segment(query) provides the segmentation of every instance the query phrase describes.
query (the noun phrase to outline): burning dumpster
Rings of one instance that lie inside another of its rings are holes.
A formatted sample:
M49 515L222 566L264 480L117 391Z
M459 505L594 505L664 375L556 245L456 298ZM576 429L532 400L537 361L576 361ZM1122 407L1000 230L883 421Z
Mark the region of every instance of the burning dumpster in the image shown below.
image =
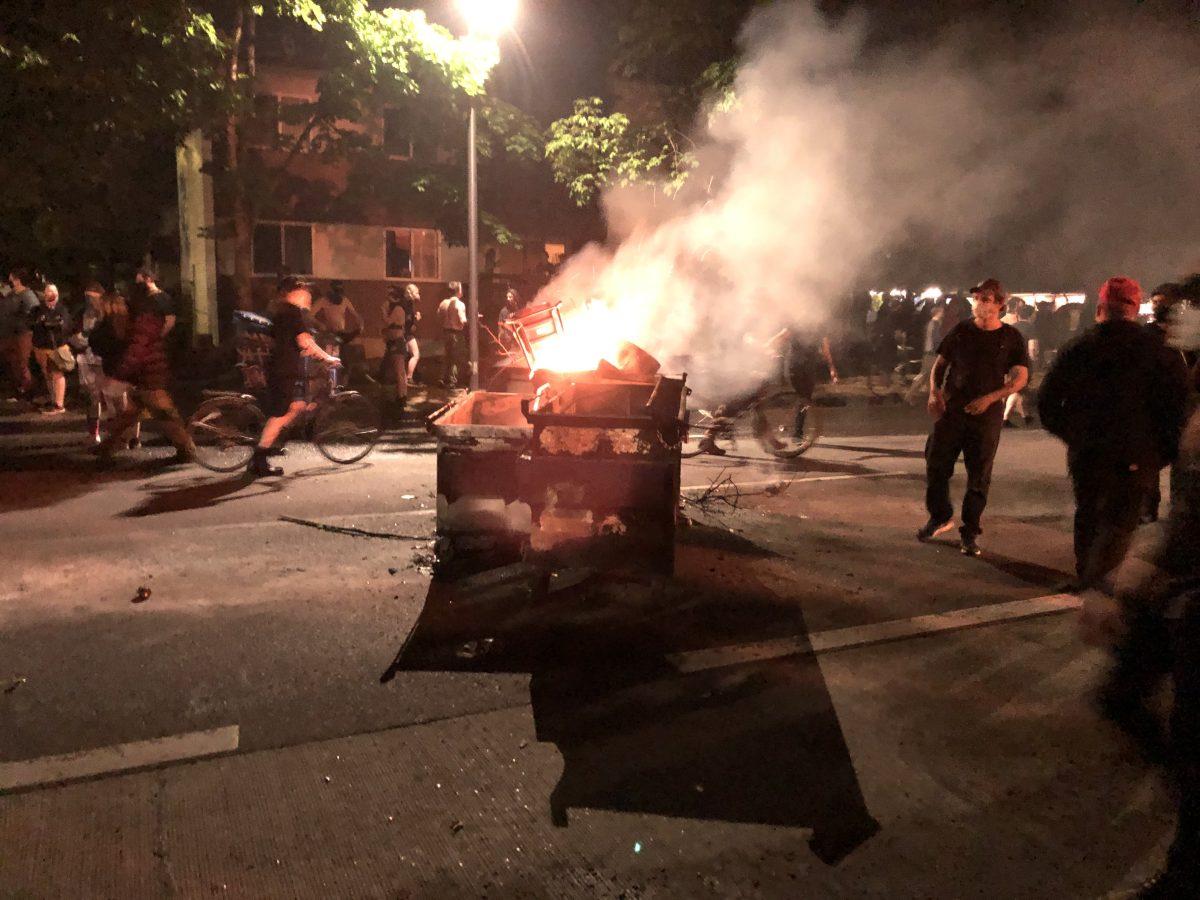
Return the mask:
M521 403L533 431L530 446L519 462L520 496L531 512L530 549L534 557L556 564L582 564L594 567L671 574L674 563L674 541L680 489L680 448L687 430L685 377L654 376L649 382L597 377L546 384L533 399Z
M456 400L428 417L427 427L437 440L437 558L440 571L455 569L467 571L503 565L520 559L529 540L531 523L529 506L518 496L518 461L529 445L533 429L524 416L519 394L476 391Z
M685 377L663 376L654 357L631 343L613 340L607 355L580 353L568 329L577 324L586 329L595 311L586 306L572 318L556 305L533 310L507 324L527 363L534 396L478 391L444 407L428 419L429 430L437 437L438 559L440 572L475 570L524 558L548 563L667 574L673 570L674 536L680 489L680 449L687 432Z

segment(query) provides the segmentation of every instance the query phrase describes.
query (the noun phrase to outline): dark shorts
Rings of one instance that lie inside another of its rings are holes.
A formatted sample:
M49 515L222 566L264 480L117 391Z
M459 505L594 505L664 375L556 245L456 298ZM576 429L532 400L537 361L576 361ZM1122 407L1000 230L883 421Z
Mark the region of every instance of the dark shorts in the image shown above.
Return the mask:
M307 400L306 383L303 379L287 380L280 379L268 381L263 411L269 417L273 418L280 417L287 414L292 403Z

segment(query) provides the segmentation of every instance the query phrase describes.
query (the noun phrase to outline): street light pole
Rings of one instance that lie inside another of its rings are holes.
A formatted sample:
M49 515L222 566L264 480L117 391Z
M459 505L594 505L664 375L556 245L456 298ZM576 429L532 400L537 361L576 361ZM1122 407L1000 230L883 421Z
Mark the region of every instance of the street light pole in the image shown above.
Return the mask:
M467 304L470 377L469 386L472 391L479 390L479 336L478 327L479 305L479 245L477 145L477 115L475 102L472 98L469 112L468 133L468 230L469 282Z
M472 96L469 113L468 134L468 236L469 294L467 298L470 378L470 390L477 390L479 386L479 257L478 252L479 230L477 148L477 103ZM458 5L472 35L489 40L498 40L502 33L511 27L517 15L519 0L458 0Z

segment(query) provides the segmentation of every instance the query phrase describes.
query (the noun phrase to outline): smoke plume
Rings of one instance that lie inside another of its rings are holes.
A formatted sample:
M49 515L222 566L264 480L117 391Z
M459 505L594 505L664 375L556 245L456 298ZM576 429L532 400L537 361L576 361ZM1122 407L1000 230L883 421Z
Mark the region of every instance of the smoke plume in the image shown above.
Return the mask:
M689 371L734 389L748 377L747 336L766 337L785 324L824 327L847 292L872 287L964 286L990 275L1022 291L1093 290L1106 276L1119 273L1154 282L1200 267L1200 225L1189 201L1200 195L1195 133L1200 105L1195 32L1153 5L1088 4L1087 15L1050 13L1019 28L996 17L958 21L915 35L881 37L868 16L851 14L831 22L809 2L781 2L755 13L742 34L743 59L732 108L706 114L697 132L700 165L683 194L669 202L646 188L611 191L605 198L610 244L589 247L574 257L546 292L555 299L602 298L612 306L623 333L661 358L690 356Z

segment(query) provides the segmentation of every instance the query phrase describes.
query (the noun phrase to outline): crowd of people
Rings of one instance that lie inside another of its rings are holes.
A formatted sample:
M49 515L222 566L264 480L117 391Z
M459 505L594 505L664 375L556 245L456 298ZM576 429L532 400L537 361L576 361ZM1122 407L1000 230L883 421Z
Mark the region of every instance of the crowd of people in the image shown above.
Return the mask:
M1121 276L1108 279L1100 289L1094 325L1047 357L1040 355L1036 336L997 280L989 279L971 289L972 317L954 325L930 352L927 405L934 422L926 447L926 522L917 532L918 541L928 542L955 527L949 480L961 455L968 480L962 504L959 547L968 558L982 555L978 541L1006 411L1026 387L1035 359L1040 356L1047 370L1038 395L1038 414L1044 427L1065 443L1075 502L1074 531L1075 578L1062 589L1096 598L1113 597L1111 628L1115 665L1099 696L1101 710L1133 739L1150 760L1169 764L1178 789L1179 818L1166 869L1144 893L1144 897L1200 897L1200 421L1195 360L1168 338L1174 314L1184 294L1177 284L1154 289L1152 323L1138 321L1144 297L1137 282ZM1172 465L1172 499L1166 539L1154 554L1156 577L1119 591L1114 575L1126 556L1139 523L1157 518L1160 471ZM1169 729L1153 714L1151 700L1158 685L1172 677L1174 697Z
M47 418L64 414L68 403L68 377L77 379L79 403L86 408L88 442L94 445L103 461L111 460L117 451L140 447L140 423L145 416L159 419L181 462L194 454L172 395L167 340L177 320L172 296L161 288L153 268L140 268L132 282L108 288L97 281L86 282L70 310L56 285L28 267L13 267L0 287L0 374L9 387L6 399L26 410L31 405ZM380 313L377 335L384 349L377 367L369 367L363 339L368 336L368 324L338 279L325 283L302 281L311 301L304 308L303 332L312 335L326 355L340 359L348 379L380 385L377 392L397 421L403 414L422 359L417 329L422 320L420 287L413 283L391 286ZM438 373L423 373L428 382L452 391L467 385L470 368L466 343L467 311L461 283L450 282L446 296L436 307L436 324L444 348ZM289 314L286 286L296 280L282 277L268 315ZM509 290L498 323L522 308L515 290ZM270 468L256 461L253 468L265 473ZM277 365L273 354L267 366ZM284 335L285 343L296 336Z
M194 450L169 391L169 370L165 341L177 321L172 297L158 285L157 275L152 268L140 268L128 289L108 289L94 280L83 288L83 306L76 316L68 310L57 286L24 266L10 270L5 288L0 294L0 347L12 393L7 399L34 403L45 417L66 413L67 375L77 371L80 386L86 397L88 435L103 462L109 462L118 450L140 445L140 422L145 414L158 420L176 449L178 461L191 461ZM34 367L41 376L41 391L33 374Z

